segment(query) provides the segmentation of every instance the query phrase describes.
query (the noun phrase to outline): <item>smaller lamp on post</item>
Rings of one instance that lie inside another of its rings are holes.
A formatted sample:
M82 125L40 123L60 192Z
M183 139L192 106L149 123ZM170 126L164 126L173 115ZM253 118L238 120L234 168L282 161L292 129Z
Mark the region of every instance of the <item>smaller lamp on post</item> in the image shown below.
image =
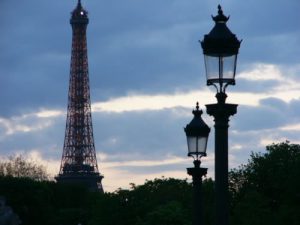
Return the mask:
M188 156L192 156L195 160L195 161L199 160L202 156L206 156L206 151L208 138L210 130L210 129L201 117L202 113L203 113L202 110L199 110L199 103L197 102L196 106L196 110L193 110L194 119L184 128L186 134L188 147Z
M196 110L193 110L194 117L190 123L184 128L186 134L188 147L188 156L193 157L194 159L194 167L190 168L187 168L187 173L192 176L193 182L194 197L193 214L193 225L203 225L203 221L202 198L202 177L207 174L207 168L200 168L201 160L200 162L201 157L206 156L206 151L208 138L210 129L201 117L202 113L202 110L199 110L199 105L197 101Z

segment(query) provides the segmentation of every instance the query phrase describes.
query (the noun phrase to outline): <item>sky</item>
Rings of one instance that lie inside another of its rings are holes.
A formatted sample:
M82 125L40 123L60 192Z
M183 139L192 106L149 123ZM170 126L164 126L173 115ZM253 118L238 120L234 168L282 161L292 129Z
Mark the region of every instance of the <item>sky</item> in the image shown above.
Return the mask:
M238 58L236 85L227 87L227 102L239 104L237 114L230 118L229 139L229 168L235 168L246 163L252 152L264 152L266 145L287 140L293 143L300 143L300 39L299 18L300 4L299 0L263 0L250 0L246 2L235 0L187 0L113 0L109 1L89 0L82 0L82 5L89 13L90 21L87 32L90 82L94 136L99 170L104 176L103 182L104 190L111 192L119 188L128 188L130 183L143 184L146 180L163 177L188 178L186 168L192 166L192 159L187 157L186 137L183 129L193 118L192 111L197 101L204 112L203 118L212 129L210 134L206 157L202 159L202 167L208 167L208 177L214 177L214 119L205 114L205 105L216 103L214 87L206 87L204 61L201 47L198 41L211 30L214 24L210 15L216 15L218 3L222 6L225 15L231 15L227 25L242 41ZM71 47L71 27L69 23L70 13L77 4L76 0L53 1L47 0L0 0L0 156L2 160L11 155L21 154L46 166L53 177L58 173L63 146L66 116Z

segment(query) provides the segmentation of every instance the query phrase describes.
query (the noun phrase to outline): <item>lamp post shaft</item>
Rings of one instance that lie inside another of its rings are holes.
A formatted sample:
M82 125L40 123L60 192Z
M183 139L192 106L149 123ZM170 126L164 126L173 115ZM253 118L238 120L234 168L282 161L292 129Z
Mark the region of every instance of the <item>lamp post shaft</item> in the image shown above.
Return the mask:
M218 101L216 104L212 104L206 105L207 111L209 115L214 117L215 125L215 188L216 210L216 225L229 225L229 204L228 181L228 135L229 121L229 117L236 114L237 108L237 104L229 104L225 103L227 95L223 92L219 92L221 93L217 93L216 97Z
M193 182L193 190L194 194L193 198L194 202L193 207L193 225L203 225L203 212L202 201L203 203L202 194L202 177L207 174L207 168L201 168L200 165L200 161L196 160L195 162L194 160L195 167L191 168L187 168L187 173L192 176Z

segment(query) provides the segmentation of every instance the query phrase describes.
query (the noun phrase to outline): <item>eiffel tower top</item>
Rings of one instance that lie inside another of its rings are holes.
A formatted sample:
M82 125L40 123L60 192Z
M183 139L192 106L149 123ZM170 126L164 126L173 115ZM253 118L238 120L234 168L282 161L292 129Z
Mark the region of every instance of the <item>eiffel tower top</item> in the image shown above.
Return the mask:
M78 2L76 8L72 11L71 16L72 14L70 22L72 24L88 24L89 20L88 19L88 12L82 7L81 0L78 0Z

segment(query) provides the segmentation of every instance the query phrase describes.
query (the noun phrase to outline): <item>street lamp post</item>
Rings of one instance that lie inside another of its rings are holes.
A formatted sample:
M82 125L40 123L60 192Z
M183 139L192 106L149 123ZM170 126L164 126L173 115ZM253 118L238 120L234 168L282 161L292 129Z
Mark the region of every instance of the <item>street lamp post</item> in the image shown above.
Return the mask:
M188 156L193 157L194 159L194 167L190 168L187 168L187 173L192 176L193 182L194 197L193 212L193 225L203 225L203 221L202 198L202 178L207 172L207 168L200 168L201 160L200 162L201 157L206 156L207 141L209 135L210 129L201 118L202 110L199 110L199 106L197 102L196 109L197 110L193 110L194 117L192 121L184 128L186 134L188 147Z
M225 92L228 85L235 85L235 78L237 57L241 41L239 41L226 25L229 18L224 15L220 4L218 7L218 15L213 18L215 25L209 34L205 35L203 41L201 41L205 62L207 85L213 85L217 90L216 98L218 103L206 105L207 111L209 115L214 117L215 125L215 175L216 209L216 225L228 225L229 221L228 171L228 137L229 117L237 113L237 104L226 104L226 98L227 96Z

